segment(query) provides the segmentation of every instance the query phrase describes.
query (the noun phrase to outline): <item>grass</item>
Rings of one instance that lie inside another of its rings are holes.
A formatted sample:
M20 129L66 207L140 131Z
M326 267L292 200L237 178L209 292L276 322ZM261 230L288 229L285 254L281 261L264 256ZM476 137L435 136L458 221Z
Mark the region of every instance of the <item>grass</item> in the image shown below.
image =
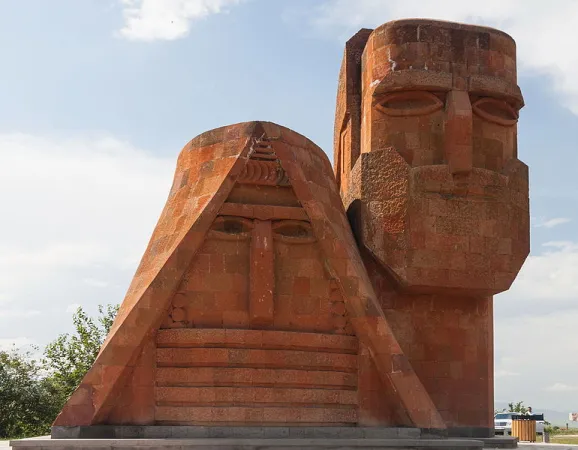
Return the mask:
M578 445L578 437L572 437L561 435L554 435L550 437L550 443L565 444L571 444Z
M578 437L570 437L558 436L554 435L553 437L551 434L550 439L550 443L563 444L578 444ZM543 441L543 436L537 433L535 442L538 443L542 443ZM523 442L525 441L520 441Z
M578 435L578 428L571 428L565 429L561 428L550 434L553 435Z
M578 429L574 428L570 428L568 429L558 429L550 434L550 443L565 444L574 445L578 445Z
M550 443L562 444L573 445L578 445L578 428L569 428L568 430L564 429L559 429L552 433L550 433ZM543 442L543 436L537 433L535 443L539 443Z

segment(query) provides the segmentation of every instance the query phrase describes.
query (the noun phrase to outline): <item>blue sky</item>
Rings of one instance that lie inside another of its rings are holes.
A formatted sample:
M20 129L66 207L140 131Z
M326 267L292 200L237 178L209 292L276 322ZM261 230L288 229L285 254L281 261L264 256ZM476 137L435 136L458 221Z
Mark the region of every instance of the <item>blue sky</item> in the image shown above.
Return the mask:
M576 131L578 124L577 37L573 31L578 20L578 0L559 0L555 10L545 2L526 0L467 2L456 0L328 0L246 1L222 0L0 0L0 202L2 214L0 241L0 345L43 345L60 333L70 330L70 314L78 304L93 312L99 303L120 303L167 196L178 151L196 134L222 125L255 119L275 121L306 135L331 155L337 77L345 40L361 27L374 27L389 20L406 17L426 17L492 25L508 31L518 42L519 82L527 102L519 122L519 155L531 169L532 253L511 291L496 297L496 400L523 400L537 407L578 411L578 365L575 360L578 313L578 192ZM516 338L530 336L535 342L524 350L517 349Z

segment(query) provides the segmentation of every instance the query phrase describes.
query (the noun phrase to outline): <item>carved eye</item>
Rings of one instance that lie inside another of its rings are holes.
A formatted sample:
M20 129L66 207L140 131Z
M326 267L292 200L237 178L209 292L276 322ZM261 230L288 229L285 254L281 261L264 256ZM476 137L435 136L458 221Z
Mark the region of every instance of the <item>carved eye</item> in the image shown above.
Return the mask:
M235 237L249 237L248 233L253 227L252 221L250 220L239 217L225 216L218 216L211 227L214 237L221 237L226 238L226 236Z
M514 108L505 101L491 98L483 98L473 102L472 111L485 120L504 126L512 126L518 121L518 113Z
M443 105L442 101L435 95L429 92L423 91L412 91L408 92L401 92L388 94L380 99L376 105L377 109L385 114L392 116L413 116L429 114L441 109Z
M287 242L298 243L308 243L316 241L313 231L309 222L292 220L282 220L273 224L273 229L276 238Z

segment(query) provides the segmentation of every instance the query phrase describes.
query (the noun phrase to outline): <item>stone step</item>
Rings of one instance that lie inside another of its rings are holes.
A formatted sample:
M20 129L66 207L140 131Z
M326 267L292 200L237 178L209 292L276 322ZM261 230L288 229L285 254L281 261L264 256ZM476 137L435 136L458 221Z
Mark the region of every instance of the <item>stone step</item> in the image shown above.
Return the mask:
M213 367L189 367L185 368L159 367L156 372L156 384L161 387L180 386L202 387L207 386L223 386L232 387L245 386L291 388L299 388L357 390L357 375L352 373L328 371L308 370L276 369Z
M343 335L302 332L232 329L214 329L188 328L186 329L162 329L158 331L156 337L157 347L201 347L205 348L218 347L256 349L278 349L342 353L357 354L358 348L358 341L356 337Z
M430 430L421 430L417 428L400 427L310 426L190 426L185 425L177 426L157 425L149 426L94 425L92 426L62 427L52 427L52 437L56 439L134 439L204 439L209 438L230 439L234 438L245 439L373 439L400 440L438 440L442 438L443 434L434 433ZM510 449L517 448L518 439L514 437L507 437L498 436L490 438L470 437L455 438L449 438L450 441L475 440L483 443L486 448L503 448Z
M164 438L349 438L414 439L422 437L421 429L405 427L359 427L351 426L343 427L321 426L292 426L269 426L265 427L253 426L239 426L235 427L219 426L151 426L94 425L90 426L64 427L52 427L52 438L64 439L80 438L87 439L105 438L109 439Z
M91 450L136 449L177 450L196 449L243 450L258 449L262 450L271 449L337 449L341 450L362 448L367 450L389 448L387 449L446 450L477 450L483 448L483 442L474 440L414 439L263 439L251 439L233 438L225 439L216 438L212 439L63 439L30 439L14 441L10 443L14 449L23 450L42 450L46 449L57 450Z
M251 159L256 159L262 161L277 161L278 157L275 153L268 153L256 151L256 152L251 155Z
M348 354L310 351L281 350L243 349L219 348L157 348L156 360L159 367L246 367L327 370L340 371L354 373L357 369L357 356Z
M298 406L303 405L357 405L357 392L349 390L302 389L273 388L253 386L249 387L155 387L155 400L158 405L235 405L239 406L250 404L282 404Z
M281 407L273 406L269 407L237 406L156 406L155 411L155 418L156 422L176 425L181 424L225 424L229 425L256 424L332 424L336 426L357 423L358 419L356 404L349 407L342 405L336 405L336 407L299 407L291 406Z

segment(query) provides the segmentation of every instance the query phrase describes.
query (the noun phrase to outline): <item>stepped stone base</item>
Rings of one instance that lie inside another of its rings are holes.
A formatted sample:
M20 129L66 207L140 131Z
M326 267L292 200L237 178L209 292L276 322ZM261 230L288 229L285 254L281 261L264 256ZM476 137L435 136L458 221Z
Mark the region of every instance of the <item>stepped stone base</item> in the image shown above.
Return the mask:
M52 427L52 439L166 439L227 438L255 438L274 439L297 438L326 438L341 439L345 438L354 439L372 438L387 439L404 439L437 438L442 436L426 432L416 428L349 427L230 427L222 426L218 427L200 426L104 426Z
M52 427L52 439L40 438L11 441L10 445L16 450L121 450L144 449L148 450L229 449L274 449L295 448L346 449L353 448L376 449L384 448L393 449L456 450L478 450L484 448L517 448L517 438L508 437L486 438L447 438L438 430L424 430L416 428L342 427L215 427L193 426L88 426L84 427Z
M447 438L472 439L491 442L493 447L506 448L516 448L517 439L510 437L494 437L492 429L468 427L452 428L447 430L424 429L404 427L359 427L347 426L343 427L319 426L265 426L261 427L225 426L133 426L95 425L67 427L59 426L52 427L51 438L57 439L138 439L193 438L382 438L386 439L411 438Z
M215 449L221 450L280 449L337 449L341 450L362 448L366 450L386 448L392 450L398 449L433 450L480 450L484 446L483 442L475 440L441 439L391 439L369 438L280 438L274 439L252 438L201 438L197 439L27 439L15 441L11 441L10 445L16 450L114 450L118 449L129 450L135 449L158 450Z

